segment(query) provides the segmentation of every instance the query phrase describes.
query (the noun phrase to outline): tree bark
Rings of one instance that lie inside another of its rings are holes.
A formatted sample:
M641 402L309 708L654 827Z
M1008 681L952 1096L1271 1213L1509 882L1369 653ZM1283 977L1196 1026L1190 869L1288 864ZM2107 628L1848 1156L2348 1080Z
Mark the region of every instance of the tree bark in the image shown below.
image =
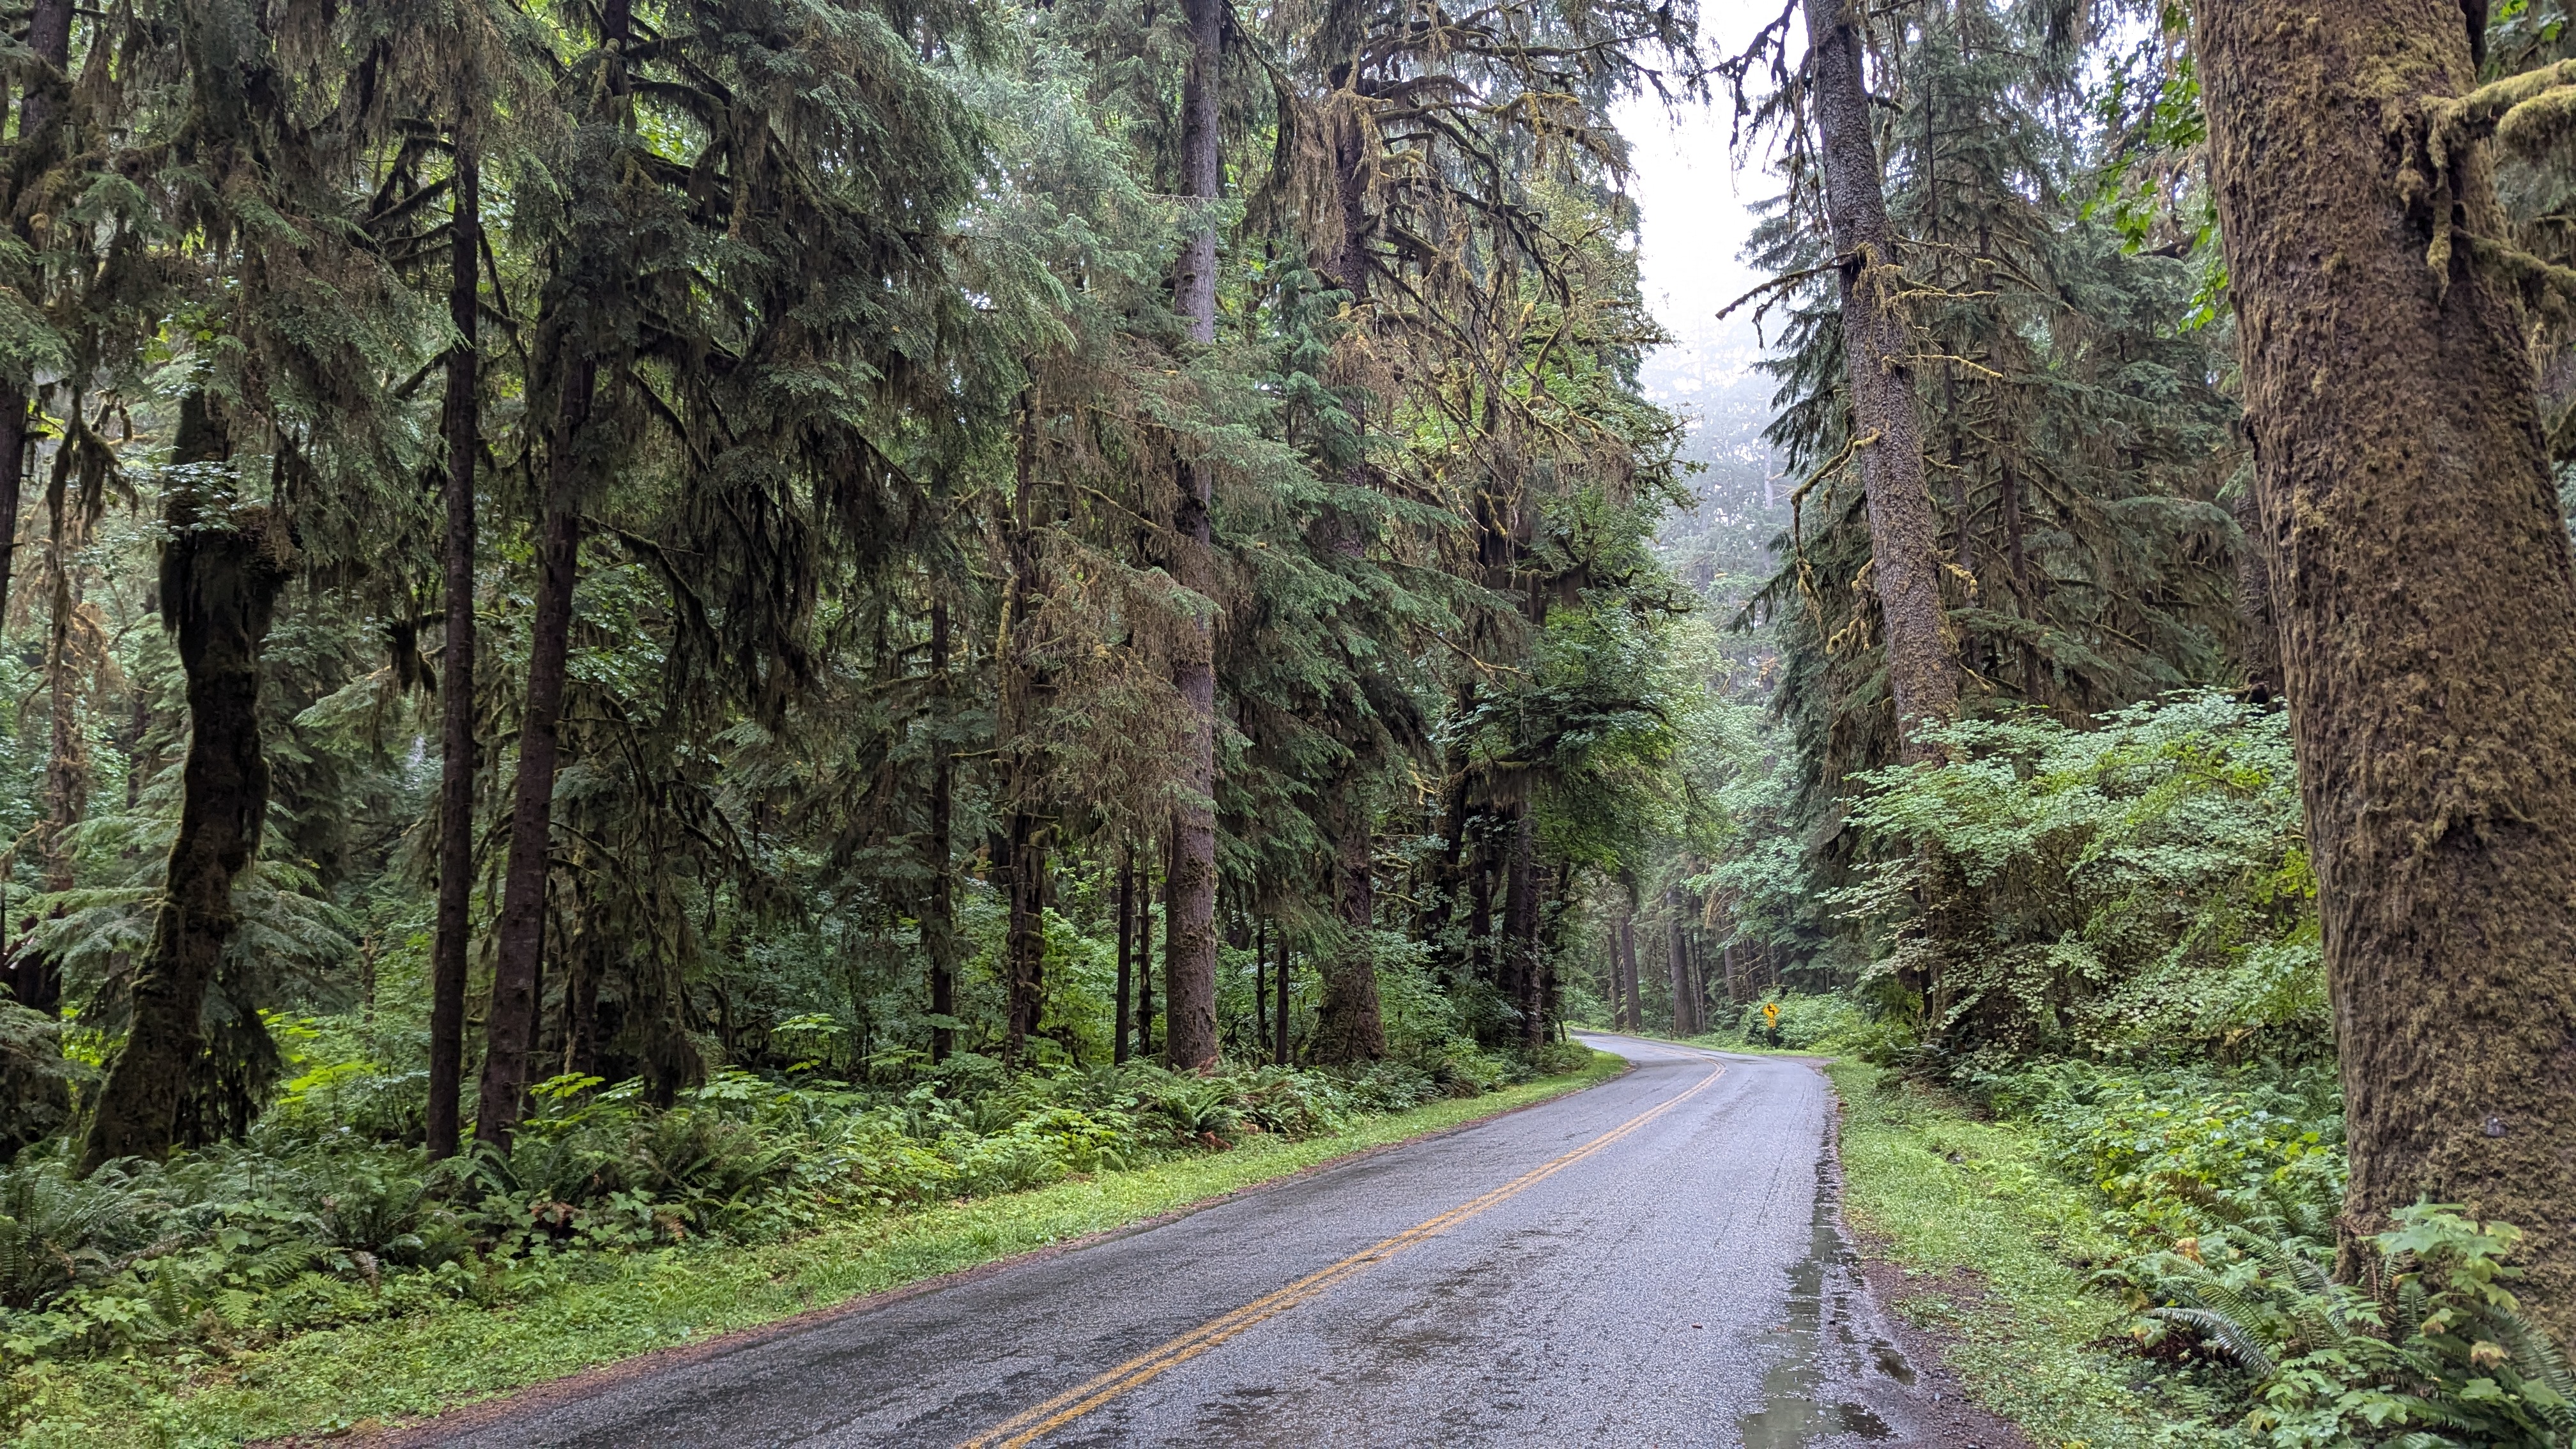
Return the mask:
M1293 982L1291 972L1291 947L1284 929L1279 936L1279 955L1276 963L1274 981L1276 1000L1273 1016L1276 1039L1274 1059L1281 1067L1293 1064L1291 1011Z
M76 883L76 864L69 838L85 816L91 780L91 757L80 721L82 665L75 656L74 633L83 599L71 558L81 525L74 500L69 498L69 460L58 452L46 490L47 540L44 554L47 589L47 629L43 668L48 705L49 743L44 794L45 817L37 841L44 890L52 894L71 890ZM19 1004L50 1013L59 1012L63 984L59 962L45 954L24 953L17 963L14 987Z
M930 1012L935 1018L954 1019L956 944L953 890L953 763L945 732L949 691L949 612L944 600L931 604L930 660L936 712L928 853L931 876L927 909L922 919L922 938L927 961ZM934 1064L944 1061L954 1049L954 1028L947 1025L933 1024L929 1057Z
M2234 498L2228 506L2242 533L2236 551L2237 596L2239 623L2237 655L2243 672L2248 700L2258 705L2267 704L2281 696L2281 651L2268 553L2261 521L2260 500L2251 489Z
M506 1151L521 1114L530 1064L526 1053L535 1014L538 962L543 946L546 895L551 872L551 804L559 753L559 726L576 584L581 521L578 506L580 436L589 415L595 368L586 361L571 366L563 384L537 550L539 577L532 619L528 676L514 788L512 822L496 936L495 964L476 1123L477 1140Z
M450 1157L459 1149L465 995L467 987L475 817L476 491L480 446L478 318L480 283L479 162L471 136L459 135L453 177L449 310L457 340L447 359L444 427L448 461L445 513L443 676L441 682L442 743L437 892L434 913L426 1116L427 1148L432 1158Z
M1029 1038L1038 1034L1043 1003L1043 890L1046 865L1040 825L1028 811L1014 811L1008 829L1004 870L1009 890L1004 947L1005 1027L1003 1054L1005 1065L1021 1065Z
M31 400L25 391L15 384L0 385L0 605L5 605L13 575L18 520L30 437L29 427Z
M1149 866L1142 879L1143 893L1137 925L1138 963L1136 980L1138 993L1136 1028L1136 1056L1149 1058L1155 1054L1154 1018L1153 873Z
M24 191L52 161L69 85L67 69L74 0L33 0L26 44L45 69L31 76L19 108L17 139L10 158L6 213L22 241L30 235L20 202ZM13 377L0 384L0 606L5 606L12 580L32 405L27 386L34 380Z
M80 1162L84 1174L112 1158L162 1156L172 1143L178 1106L192 1066L204 1049L203 1001L238 923L231 886L257 853L270 782L257 719L263 646L278 595L295 567L295 550L285 521L261 508L241 508L224 517L205 516L193 481L182 479L169 497L159 583L162 619L175 632L189 703L191 735L183 766L181 816L150 946L132 987L133 1017L127 1041L106 1073ZM219 464L231 456L227 432L204 393L185 398L172 456L173 464Z
M1673 1030L1674 1036L1687 1038L1698 1034L1699 1029L1691 996L1684 929L1678 917L1668 926L1668 969L1672 999Z
M1620 991L1619 948L1621 922L1615 919L1606 934L1606 996L1610 1011L1611 1026L1616 1029L1625 1025L1624 1000Z
M1322 992L1317 1033L1310 1048L1319 1063L1338 1064L1380 1060L1387 1054L1376 975L1374 951L1374 863L1371 823L1362 788L1346 780L1332 876L1342 937L1319 956Z
M1268 922L1265 918L1257 924L1253 949L1255 970L1253 998L1254 1018L1253 1056L1256 1061L1269 1050L1267 994L1268 974Z
M1523 1045L1536 1046L1544 1041L1545 1026L1540 1005L1541 969L1539 937L1540 893L1535 856L1534 823L1527 803L1515 807L1511 851L1506 872L1505 932L1506 990L1519 1020L1518 1038Z
M1129 1058L1131 1013L1133 986L1134 898L1135 872L1132 847L1123 847L1116 893L1117 961L1114 996L1113 1065L1123 1065Z
M1643 1028L1640 992L1640 976L1635 948L1633 908L1623 907L1619 924L1618 967L1627 1014L1624 1026L1632 1032Z
M1183 797L1173 811L1174 850L1166 920L1165 1057L1175 1070L1210 1070L1218 1058L1215 1001L1216 824L1214 810L1216 723L1213 630L1206 620L1184 626L1172 665L1172 680L1187 710L1179 785ZM1220 0L1183 0L1191 46L1183 98L1182 170L1185 196L1211 206L1220 193L1218 110L1224 7ZM1182 582L1205 596L1214 596L1211 470L1186 461L1179 466L1179 503L1176 514ZM1175 291L1193 341L1207 345L1215 340L1216 239L1212 211L1204 212L1185 243Z
M2346 1096L2351 1175L2341 1231L2347 1247L2425 1196L2524 1228L2524 1309L2564 1343L2576 1330L2576 992L2576 609L2567 535L2558 514L2515 286L2490 251L2504 230L2483 145L2455 138L2447 172L2427 178L2427 113L2476 84L2460 10L2447 0L2357 0L2326 7L2275 0L2212 0L2197 13L2213 176L2238 322L2247 407Z
M1825 204L1837 261L1853 433L1861 467L1872 548L1872 572L1902 756L1908 763L1939 757L1923 731L1948 723L1956 712L1959 684L1940 592L1939 529L1925 477L1908 329L1898 310L1898 257L1886 211L1863 71L1857 0L1803 0L1811 45L1808 81L1818 135Z

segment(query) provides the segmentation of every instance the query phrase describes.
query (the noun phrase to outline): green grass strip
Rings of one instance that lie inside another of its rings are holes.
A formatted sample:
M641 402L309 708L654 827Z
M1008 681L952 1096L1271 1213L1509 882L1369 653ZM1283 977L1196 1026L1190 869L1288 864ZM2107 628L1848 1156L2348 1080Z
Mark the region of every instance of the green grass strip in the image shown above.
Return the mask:
M1584 1072L1364 1120L1343 1132L1301 1140L1257 1138L1233 1150L1084 1178L1015 1194L852 1220L774 1245L681 1247L586 1261L601 1281L550 1283L506 1305L483 1309L468 1304L304 1334L217 1365L138 1354L120 1361L43 1362L22 1366L7 1377L6 1408L15 1443L37 1449L59 1446L212 1446L293 1434L324 1433L418 1416L661 1348L757 1326L924 1279L1128 1225L1358 1152L1469 1123L1598 1082L1625 1068L1618 1058L1602 1055Z
M2093 1194L2054 1171L2034 1130L2020 1124L1977 1120L1951 1102L1864 1064L1838 1061L1827 1069L1845 1105L1841 1146L1847 1220L1876 1256L1894 1262L1922 1286L1889 1306L1915 1324L1949 1339L1948 1361L1982 1403L2025 1427L2035 1442L2051 1449L2138 1449L2170 1442L2190 1406L2165 1400L2148 1367L2132 1356L2088 1346L2116 1332L2123 1316L2106 1296L2086 1290L2087 1263L2103 1261L2119 1249L2101 1227Z

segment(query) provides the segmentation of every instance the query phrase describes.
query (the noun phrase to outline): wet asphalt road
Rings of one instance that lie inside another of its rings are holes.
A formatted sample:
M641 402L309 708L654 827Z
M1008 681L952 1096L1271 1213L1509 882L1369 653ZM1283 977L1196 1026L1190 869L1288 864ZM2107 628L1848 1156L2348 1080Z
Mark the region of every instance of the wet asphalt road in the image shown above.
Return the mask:
M1758 1449L1929 1444L1907 1367L1886 1344L1835 1227L1826 1084L1807 1065L1614 1038L1587 1038L1638 1063L1624 1077L1537 1107L1260 1190L1178 1220L605 1386L586 1397L551 1396L422 1437L461 1446L633 1446L1278 1445L1711 1445Z

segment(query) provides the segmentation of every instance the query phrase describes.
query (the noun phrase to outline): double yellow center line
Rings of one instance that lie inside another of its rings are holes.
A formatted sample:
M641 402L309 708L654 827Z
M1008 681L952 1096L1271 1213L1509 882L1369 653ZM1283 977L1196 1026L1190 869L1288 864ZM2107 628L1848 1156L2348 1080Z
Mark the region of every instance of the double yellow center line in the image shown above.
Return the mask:
M1603 1134L1501 1186L1206 1323L1024 1411L963 1442L959 1449L1020 1449L1146 1383L1164 1371L1215 1348L1260 1323L1405 1250L1499 1204L1634 1133L1706 1089L1725 1073L1721 1067L1688 1089Z

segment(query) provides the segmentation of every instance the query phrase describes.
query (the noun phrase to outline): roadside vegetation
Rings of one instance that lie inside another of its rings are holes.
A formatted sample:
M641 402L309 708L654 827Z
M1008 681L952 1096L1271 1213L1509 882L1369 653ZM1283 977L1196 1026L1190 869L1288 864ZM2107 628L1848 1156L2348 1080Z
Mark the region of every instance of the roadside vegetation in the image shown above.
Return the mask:
M509 1153L430 1162L402 1140L402 1084L352 1073L290 1093L247 1139L164 1167L116 1168L79 1180L48 1156L24 1153L0 1178L0 1261L9 1267L0 1427L28 1445L226 1443L404 1417L637 1353L743 1328L1151 1216L1342 1155L1523 1105L1620 1070L1618 1060L1568 1046L1530 1062L1483 1059L1444 1075L1390 1062L1360 1073L1275 1069L1185 1078L1152 1066L1007 1076L977 1058L901 1094L785 1084L728 1072L662 1110L623 1092L555 1082Z

